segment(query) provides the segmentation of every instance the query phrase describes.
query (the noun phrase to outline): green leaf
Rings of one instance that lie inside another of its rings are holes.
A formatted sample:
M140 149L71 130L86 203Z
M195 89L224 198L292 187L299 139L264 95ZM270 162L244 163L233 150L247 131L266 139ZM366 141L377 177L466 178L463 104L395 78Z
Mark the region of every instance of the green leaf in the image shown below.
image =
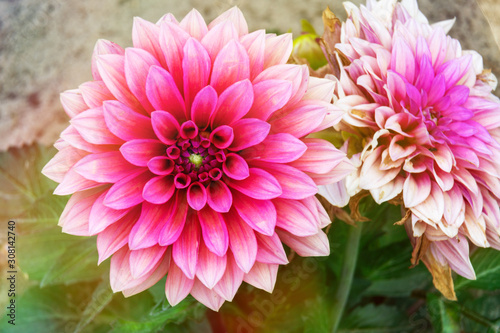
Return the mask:
M341 331L355 328L372 329L380 329L391 330L398 326L400 330L408 329L410 325L400 326L401 323L407 322L406 315L401 310L394 306L368 304L365 306L357 306L354 310L344 317L341 325Z
M429 293L427 296L427 307L435 333L449 333L460 332L458 313L455 309L447 305L442 296L434 294Z
M457 277L455 284L455 290L459 290L465 287L492 290L500 289L500 253L493 249L477 249L475 253L471 257L472 264L476 273L476 280L469 280L462 277L461 276Z
M73 332L78 333L88 326L94 319L111 301L113 297L113 293L110 287L109 283L109 279L103 279L96 288L92 294L91 298L82 314L81 313L81 318L77 324Z

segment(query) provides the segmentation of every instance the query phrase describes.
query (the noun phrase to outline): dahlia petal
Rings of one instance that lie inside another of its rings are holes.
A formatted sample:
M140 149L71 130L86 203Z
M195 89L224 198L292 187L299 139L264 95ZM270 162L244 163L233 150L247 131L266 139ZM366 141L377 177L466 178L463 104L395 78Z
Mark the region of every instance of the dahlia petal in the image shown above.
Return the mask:
M210 85L216 90L219 95L230 86L235 83L250 78L250 67L248 54L240 42L236 40L231 40L220 51L215 59L210 80Z
M329 172L345 158L346 154L337 149L329 142L325 140L312 138L301 139L307 147L307 150L297 159L288 164L302 171L304 171L322 174Z
M61 134L60 140L67 146L72 146L78 150L82 150L86 152L97 153L115 150L119 148L115 145L98 145L92 144L86 141L76 129L73 125L69 125ZM57 142L54 145L57 149ZM63 148L58 148L60 150Z
M245 47L249 57L250 71L250 77L252 81L263 69L264 63L265 47L265 43L266 35L264 30L258 30L248 34L241 37L240 40L241 44Z
M188 189L187 194L187 200L191 208L198 211L200 210L204 207L207 202L207 191L205 187L205 186L198 182L194 182L196 183L192 183Z
M304 97L305 100L321 100L330 103L332 100L332 98L336 84L336 82L332 80L325 78L309 77L308 87Z
M139 112L144 113L144 109L142 105L132 93L129 89L125 75L125 56L116 54L108 54L104 55L97 56L97 66L100 75L106 86L116 99L122 102L131 108Z
M228 231L230 249L238 266L244 273L248 273L254 264L258 252L258 248L256 236L252 228L248 224L243 221L236 211L232 208L228 213L223 215Z
M163 143L168 144L172 144L176 143L180 130L180 126L175 116L168 112L162 111L154 111L151 115L153 129L157 136Z
M213 114L211 121L212 129L225 124L230 125L236 121L237 121L247 114L251 107L254 99L252 84L249 80L244 80L235 83L227 88L219 97L216 109Z
M306 205L313 214L317 214L318 227L323 228L329 226L332 222L331 218L330 217L326 211L324 207L318 199L318 198L314 196L314 197L307 198L301 201L304 205ZM315 206L314 208L312 205L313 203Z
M164 154L166 149L165 145L161 142L157 140L151 139L136 139L128 141L121 146L119 150L121 154L128 162L136 166L145 167L147 166L149 161L156 156L160 156Z
M232 205L233 199L231 192L225 183L221 181L212 181L207 188L207 202L210 207L215 211L220 213L224 213L228 212Z
M395 178L399 172L399 168L394 168L387 170L382 170L377 166L381 164L381 154L384 147L382 146L377 148L367 156L361 168L360 175L360 181L359 186L364 189L370 190L384 185L386 184Z
M185 30L188 34L192 36L198 40L200 40L207 34L208 30L206 23L201 15L196 9L192 9L181 21L179 24L180 27Z
M96 199L91 209L89 217L89 231L92 235L100 233L110 225L117 222L119 220L124 216L129 213L130 210L126 209L122 210L115 210L108 207L103 204L106 195L108 191L106 190Z
M179 90L183 89L183 76L182 67L183 49L186 42L191 36L179 26L172 22L162 22L160 26L160 46L165 57L169 74L170 72L176 85ZM159 110L164 108L155 108Z
M227 228L225 223L221 215L209 208L205 207L205 208L198 212L200 223L202 229L203 239L205 244L209 250L220 257L224 256L227 250L229 241Z
M311 236L303 237L299 237L291 234L286 231L277 228L277 233L282 241L292 249L298 254L303 257L310 256L328 256L330 252L330 248L329 243L327 236L323 231L319 230L317 234Z
M60 100L64 110L71 119L80 113L89 109L89 107L86 103L82 95L79 90L75 89L76 90L68 90L60 94Z
M152 139L156 138L155 134L152 128L150 118L136 112L128 107L124 104L118 101L105 101L103 105L104 117L106 125L110 132L117 136L117 137L126 141L136 139Z
M194 279L188 279L184 274L180 268L172 260L170 263L170 267L167 276L166 285L165 287L166 297L170 305L174 306L181 302L192 290L194 282Z
M156 268L147 275L135 281L132 281L126 285L122 292L125 297L129 297L136 294L148 289L154 285L165 276L168 271L170 264L170 255L165 255L162 260Z
M292 91L290 99L288 102L288 105L292 105L301 100L305 93L307 89L307 84L309 76L309 72L307 66L300 66L288 64L282 64L280 65L272 66L259 73L256 78L252 81L254 85L266 80L286 80L292 82Z
M138 17L134 17L133 23L132 34L132 41L135 48L139 48L145 50L156 58L160 63L162 67L166 68L167 64L160 45L159 40L160 30L159 26L148 21Z
M126 215L116 222L108 226L97 234L97 248L99 257L98 264L100 264L128 243L129 235L132 229L140 215L140 209L135 209L128 212Z
M348 204L350 200L350 196L348 195L346 186L345 181L340 181L332 184L322 185L318 185L318 194L325 198L328 202L334 206L340 207L344 207ZM380 200L377 201L378 197L373 195L377 203L382 201Z
M89 108L94 108L102 106L104 101L113 100L114 96L109 91L103 81L90 81L84 83L79 86L79 89L83 98L85 102Z
M224 274L213 290L222 297L228 301L232 301L238 289L243 281L244 272L239 268L232 256L228 252L227 257L227 261L226 270Z
M276 226L289 232L297 236L302 237L314 235L318 232L318 228L315 217L303 204L296 200L276 199L272 201L276 208L277 214L277 219Z
M214 112L216 108L218 100L217 91L209 85L199 91L194 98L191 108L191 118L200 129L205 129L209 124L210 118Z
M156 204L163 204L170 200L174 194L175 190L174 181L174 177L170 175L166 176L160 176L152 178L145 184L143 190L142 195L145 200L151 203Z
M412 208L413 213L423 220L427 222L432 224L436 222L436 221L440 221L443 216L444 212L444 200L443 193L439 187L436 183L431 183L431 191L429 196L421 203L413 207Z
M281 187L277 180L270 174L262 169L254 168L250 168L248 177L242 180L236 180L228 179L226 182L228 186L254 199L265 200L271 199L279 197L282 193Z
M62 181L55 189L53 193L57 195L68 195L80 191L91 189L102 185L102 184L85 178L78 173L74 170L70 169L65 175Z
M261 289L270 293L273 291L276 281L278 269L279 265L275 264L268 264L256 262L249 273L245 274L243 280L257 288Z
M400 194L403 189L406 180L402 177L396 177L395 179L384 185L380 187L376 188L370 190L371 195L378 204L391 200ZM406 208L407 207L405 203Z
M103 108L99 107L85 111L72 118L70 122L83 138L88 142L94 144L122 144L123 141L110 132L106 125L104 117Z
M126 285L132 278L130 268L129 260L130 256L130 250L126 247L124 247L119 250L111 257L110 266L110 285L113 292L118 292L124 289Z
M483 247L490 247L486 235L486 227L484 218L482 215L478 218L474 215L471 209L466 209L465 213L464 228L465 233L468 237L476 246Z
M186 111L190 113L191 105L197 93L208 84L211 72L211 62L210 57L203 45L194 38L189 38L186 42L183 49L184 54L182 62L184 93L184 97L187 110Z
M400 38L396 38L393 42L392 51L391 64L391 68L397 72L405 77L409 83L413 83L415 75L415 59L412 51L404 39Z
M153 66L161 66L160 62L152 55L148 52L139 48L127 48L125 51L125 58L124 63L125 77L130 90L140 102L146 111L151 112L156 109L151 104L146 93L146 82L149 70Z
M261 263L272 264L281 264L283 265L288 264L288 260L287 256L280 239L276 232L271 235L272 236L268 236L258 233L256 234L257 242L257 253L256 260Z
M197 300L209 308L214 311L218 311L224 302L225 300L213 290L209 289L201 282L197 279L195 279L194 284L191 291L191 295Z
M111 151L102 153L90 154L84 157L74 165L73 169L87 179L102 183L114 183L135 172L137 168L126 161L118 151Z
M146 82L146 93L148 98L155 110L162 110L168 112L180 122L185 121L185 106L183 98L171 74L163 68L156 66L152 66L149 70L148 76Z
M250 147L254 146L262 142L268 135L271 127L269 123L258 119L250 118L244 118L237 121L232 124L233 131L235 135L231 145L227 148L232 151L239 151L244 149Z
M461 275L468 279L475 280L476 276L473 268L469 258L469 247L467 239L463 237L456 237L459 239L451 239L443 241L437 241L432 243L431 250L434 253L439 252L446 260L452 269Z
M460 226L463 221L465 217L464 212L465 214L465 207L464 203L463 196L459 188L455 186L448 191L443 193L444 201L445 204L444 217L446 221L449 225L453 225ZM459 217L462 215L462 218Z
M89 216L94 202L102 193L102 188L99 188L78 192L72 195L60 216L58 225L62 227L62 232L79 236L90 236L89 229Z
M272 131L279 133L280 132L288 133L298 138L308 135L310 133L322 123L326 115L326 108L322 105L308 101L303 101L293 106L293 109L287 111L270 121Z
M222 125L212 130L212 132L210 135L209 139L210 141L216 148L220 149L224 149L230 146L234 138L234 132L232 127L226 125Z
M392 139L389 146L388 152L391 160L393 161L397 161L401 159L405 158L411 155L417 148L417 146L413 144L407 145L405 141L405 137L401 135L395 135Z
M252 162L252 165L262 169L269 173L277 180L281 187L282 191L280 198L287 199L303 199L316 194L318 190L316 185L309 176L295 168L287 165L281 164L260 163Z
M207 288L212 289L220 280L224 274L226 267L227 259L226 255L219 256L210 251L204 243L205 242L201 242L200 247L199 258L196 270L196 276L200 282L202 282Z
M231 178L235 180L242 180L248 178L250 174L249 168L247 163L245 159L239 155L234 153L230 153L226 155L226 159L223 163L222 167L224 174Z
M266 43L265 49L264 64L264 69L277 65L285 64L288 60L291 54L293 48L292 33L286 33L281 35L275 36L267 36L265 43Z
M280 133L276 134L268 135L261 143L246 149L240 154L247 160L258 159L256 160L274 163L286 163L294 161L300 158L307 150L307 145L303 142L292 135L287 133Z
M416 206L423 202L430 195L431 189L431 180L428 174L425 171L424 173L414 174L409 174L406 179L404 183L403 196L405 207L409 207L408 208Z
M209 25L209 29L212 29L221 22L228 21L232 22L239 36L241 37L248 34L248 26L246 21L241 10L235 6L230 9L226 11L213 20Z
M118 45L110 41L102 39L99 39L96 43L93 51L92 60L92 75L95 81L102 80L97 64L97 60L100 55L109 54L113 54L124 55L124 49Z
M187 213L188 213L188 206L185 192L181 191L177 191L175 201L175 207L167 222L166 220L163 228L162 229L158 241L159 245L165 246L172 244L177 241L185 225Z
M131 230L129 237L129 248L132 250L136 250L153 246L157 244L160 236L160 233L165 224L169 222L172 215L175 210L176 206L175 200L171 200L165 204L159 205L151 204L145 201L142 205L140 217Z
M233 191L233 204L240 217L251 227L256 231L266 235L273 235L277 217L276 209L272 202L268 200L257 200L249 197L237 191Z
M200 237L199 222L195 213L189 214L184 228L179 238L173 245L172 256L176 264L188 279L194 279L200 260L204 259L199 255L200 249Z
M104 205L114 209L124 209L132 207L144 201L142 194L144 186L151 177L151 174L145 170L141 170L126 177L115 183L109 190L104 200Z
M221 50L229 41L233 40L238 39L238 33L235 26L232 22L226 20L214 25L209 25L210 27L209 32L205 35L201 41L202 44L208 52L213 63Z
M71 147L65 147L58 152L44 167L41 172L47 177L59 183L63 181L65 175L69 170L76 163L88 154L87 152Z
M165 252L167 248L156 245L155 246L147 248L136 250L130 250L129 262L130 266L131 274L134 279L138 279L144 276L149 274L163 258Z

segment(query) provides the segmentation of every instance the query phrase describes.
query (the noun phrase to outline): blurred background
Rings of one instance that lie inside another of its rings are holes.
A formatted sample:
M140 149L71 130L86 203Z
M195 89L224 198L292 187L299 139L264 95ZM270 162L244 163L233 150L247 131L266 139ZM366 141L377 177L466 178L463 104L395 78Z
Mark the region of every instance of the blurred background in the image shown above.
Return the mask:
M35 141L50 145L57 139L59 134L67 125L67 120L59 101L59 93L65 90L77 88L79 84L91 79L90 61L95 41L100 38L111 40L124 47L131 46L132 17L137 16L155 22L165 13L170 12L180 19L192 8L197 8L208 22L225 10L235 5L241 8L252 30L264 28L271 31L283 33L291 29L295 36L300 33L300 19L308 19L320 34L323 30L321 14L327 5L340 17L345 16L341 1L315 0L302 1L278 0L188 0L184 1L164 0L88 0L84 1L66 0L0 0L0 150ZM474 49L483 55L485 66L500 76L500 60L498 44L500 40L500 0L419 0L420 8L431 22L456 17L457 21L450 34L461 41L464 49ZM353 0L357 5L365 1Z

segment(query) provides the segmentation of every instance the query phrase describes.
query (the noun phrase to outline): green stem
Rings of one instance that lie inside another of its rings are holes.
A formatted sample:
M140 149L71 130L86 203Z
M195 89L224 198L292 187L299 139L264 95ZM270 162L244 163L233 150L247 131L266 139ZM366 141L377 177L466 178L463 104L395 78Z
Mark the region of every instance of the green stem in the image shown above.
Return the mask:
M352 284L354 273L356 267L359 249L359 245L361 236L362 223L357 226L350 227L348 238L344 255L344 260L339 283L332 308L332 316L333 320L332 333L336 333L346 306Z

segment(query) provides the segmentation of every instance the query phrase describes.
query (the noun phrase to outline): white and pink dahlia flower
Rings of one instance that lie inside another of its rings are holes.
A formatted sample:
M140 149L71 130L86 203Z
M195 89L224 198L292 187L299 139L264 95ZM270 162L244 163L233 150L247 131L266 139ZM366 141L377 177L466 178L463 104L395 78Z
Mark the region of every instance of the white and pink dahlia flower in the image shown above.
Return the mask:
M466 278L475 279L475 274L469 259L469 240L477 246L500 249L500 212L499 208L500 188L500 100L490 92L496 87L496 78L483 68L481 56L473 51L463 51L459 42L446 34L454 21L446 21L431 25L418 9L416 1L370 0L366 6L356 7L349 3L345 4L349 17L342 27L340 41L335 47L347 65L342 67L335 105L346 112L339 128L352 133L362 144L358 171L350 175L349 186L340 189L336 186L324 188L322 192L328 198L330 193L354 193L361 190L368 190L378 204L401 196L405 207L412 211L408 221L411 237L422 237L430 241L429 253L440 266L449 267Z
M331 222L316 198L317 185L338 181L350 171L344 155L327 141L305 137L312 132L331 126L340 120L342 113L330 111L334 84L330 80L309 78L307 67L286 64L292 50L292 40L289 34L277 36L261 30L250 33L240 9L232 8L207 25L199 13L194 9L180 23L169 13L156 24L137 18L133 27L133 47L125 49L108 41L98 40L92 60L93 81L82 84L79 89L63 92L61 101L71 123L55 146L59 151L43 170L46 176L60 183L54 193L60 195L72 194L59 222L64 232L83 236L96 235L100 262L111 256L111 287L129 296L147 289L166 275L166 297L173 306L190 294L211 309L218 310L225 300L231 300L243 281L270 292L274 287L278 266L288 262L282 242L302 256L322 256L330 254L328 239L321 229Z

